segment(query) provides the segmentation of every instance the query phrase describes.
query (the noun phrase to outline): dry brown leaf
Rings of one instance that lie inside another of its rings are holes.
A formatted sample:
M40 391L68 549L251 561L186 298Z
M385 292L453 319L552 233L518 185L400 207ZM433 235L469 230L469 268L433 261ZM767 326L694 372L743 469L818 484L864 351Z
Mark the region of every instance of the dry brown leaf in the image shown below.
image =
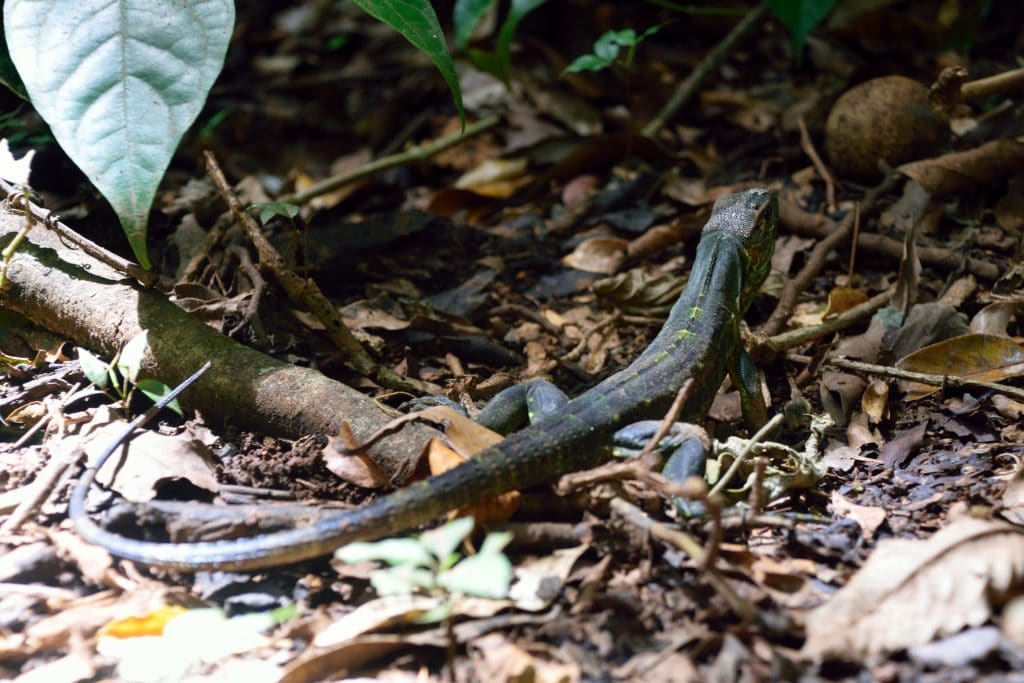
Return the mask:
M563 264L582 271L610 275L618 272L628 252L629 242L625 239L609 237L595 237L584 240L573 251L562 259Z
M985 622L991 615L994 601L1019 584L1024 574L1024 531L1006 524L961 517L925 540L885 539L857 574L827 602L811 612L806 619L807 639L801 652L808 659L835 659L854 661L900 650Z
M838 315L868 300L867 296L864 292L848 287L839 286L834 288L829 292L828 299L827 308L822 318L827 319Z
M970 332L976 333L1005 337L1009 336L1007 331L1012 317L1018 314L1021 308L1022 301L1018 300L998 301L987 305L974 316L970 323Z
M996 221L1001 228L1012 233L1018 233L1024 224L1024 194L1018 189L1012 189L999 200L994 208Z
M479 680L491 681L495 683L512 683L520 681L532 681L536 683L573 683L580 680L581 673L577 665L560 663L536 657L508 640L504 634L492 633L472 641L472 653L474 665L474 672Z
M966 151L952 153L929 159L902 164L897 170L917 181L931 196L943 196L978 185L993 185L1001 180L1024 170L1024 138L996 140Z
M878 379L871 381L864 393L860 398L860 406L871 420L876 424L889 417L889 383Z
M127 456L123 461L116 457L108 461L96 476L98 481L109 486L128 500L134 502L147 502L155 496L160 485L173 480L186 480L193 485L207 491L216 492L219 487L213 468L214 458L208 449L190 428L180 434L171 436L149 431L142 432L130 442ZM91 461L124 429L126 422L115 422L93 432L84 447Z
M851 502L837 491L832 491L831 505L835 514L852 519L856 522L861 529L863 537L871 540L878 528L886 520L886 511L880 507L859 505Z
M460 212L465 212L466 220L470 223L474 223L484 216L498 208L502 204L500 200L471 191L448 187L438 190L431 198L427 206L427 211L442 217L451 217Z
M965 378L974 380L995 382L1024 374L1024 347L1008 338L991 335L971 333L926 346L896 362L896 368L908 371ZM900 387L906 394L905 401L917 400L938 391L939 387L901 380Z
M834 370L827 370L822 373L822 377L819 387L819 394L823 405L838 427L845 426L849 417L864 391L866 384L863 378L853 374Z

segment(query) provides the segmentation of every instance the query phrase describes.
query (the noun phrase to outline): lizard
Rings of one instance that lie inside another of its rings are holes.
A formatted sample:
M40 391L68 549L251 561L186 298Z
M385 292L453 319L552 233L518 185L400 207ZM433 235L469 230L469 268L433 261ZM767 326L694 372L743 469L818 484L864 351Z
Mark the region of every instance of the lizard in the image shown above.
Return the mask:
M419 481L355 509L328 513L310 525L252 537L189 543L169 543L137 540L111 532L95 523L86 512L85 496L102 462L98 461L84 471L70 498L69 513L77 533L87 542L103 547L113 555L147 565L182 571L216 570L250 570L300 561L327 554L348 543L388 536L424 524L447 512L514 490L552 481L565 474L596 466L612 456L614 435L620 428L642 419L662 416L687 380L694 382L680 417L689 422L701 422L727 372L740 390L744 416L748 422L763 422L766 415L756 370L739 337L739 322L769 273L779 206L774 190L754 189L718 198L701 233L690 276L658 335L631 364L552 412L448 471Z

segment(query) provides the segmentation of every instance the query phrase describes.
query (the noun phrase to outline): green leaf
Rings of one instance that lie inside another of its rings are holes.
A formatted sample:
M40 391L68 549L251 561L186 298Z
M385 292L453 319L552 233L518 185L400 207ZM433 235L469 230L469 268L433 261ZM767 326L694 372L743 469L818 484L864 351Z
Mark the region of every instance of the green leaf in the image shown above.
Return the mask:
M136 384L136 388L151 400L155 404L165 396L172 391L172 388L157 380L153 379L140 379ZM173 399L166 407L180 416L184 417L183 411L177 399Z
M438 574L437 584L449 591L469 595L499 599L507 596L513 572L511 562L502 553L481 553L463 560L449 570Z
M490 7L494 5L495 0L456 0L453 10L453 21L455 29L455 45L458 50L463 50L467 47L470 36L473 30Z
M372 561L383 561L392 565L433 566L434 558L426 547L418 540L410 538L394 538L373 542L358 542L349 544L336 551L335 557L344 563L356 563Z
M418 624L427 624L438 623L448 618L452 613L452 608L451 604L444 602L429 610L413 618L412 622Z
M807 36L829 13L838 0L767 0L768 7L786 27L790 33L796 58L800 59Z
M576 58L565 70L570 72L593 71L599 71L610 66L610 63L592 54L587 54Z
M266 225L267 222L273 218L279 216L292 220L299 214L299 207L293 204L277 201L254 204L252 207L258 210L261 224Z
M612 63L618 56L621 48L621 44L617 39L613 32L607 32L598 38L594 45L594 54L608 64Z
M78 357L82 370L89 382L99 389L104 390L108 388L110 384L108 369L109 365L84 348L77 347Z
M422 50L432 59L451 90L461 121L465 126L465 115L460 88L454 66L448 50L440 24L429 0L354 0L355 4L373 17L387 24L397 31L416 47Z
M504 531L502 532L492 532L487 535L479 551L479 554L496 554L501 553L506 546L512 541L512 532Z
M136 383L143 358L148 347L148 330L143 330L125 344L120 353L117 360L116 366L123 376L127 378L131 383Z
M458 546L472 531L475 523L473 517L459 517L437 528L427 531L420 535L420 543L432 553L442 565L448 564L448 560Z
M36 110L49 125L58 143L113 206L140 265L151 267L146 252L146 230L149 211L159 183L183 134L196 118L221 67L234 24L234 6L231 0L4 0L4 27L10 54Z
M432 590L435 584L435 576L433 571L410 564L402 564L396 566L377 570L370 576L370 582L378 594L382 596L389 595L408 595L417 589Z
M510 54L511 44L519 24L526 15L543 4L548 0L512 0L509 12L499 32L496 50L499 72L499 77L503 80L507 80L510 67Z

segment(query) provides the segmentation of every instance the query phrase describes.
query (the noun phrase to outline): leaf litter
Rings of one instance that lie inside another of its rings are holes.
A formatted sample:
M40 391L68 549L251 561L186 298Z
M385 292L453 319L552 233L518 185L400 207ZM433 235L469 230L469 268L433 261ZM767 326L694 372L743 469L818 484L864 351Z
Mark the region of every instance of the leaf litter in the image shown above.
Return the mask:
M780 188L785 210L772 285L747 316L753 342L788 285L804 272L812 274L784 318L789 331L813 330L899 283L891 309L758 358L774 407L796 426L827 409L837 420L822 444L827 472L813 487L789 487L769 463L754 457L741 507L710 518L675 518L668 493L646 479L612 477L570 497L526 491L509 523L517 538L508 549L518 579L509 600L452 602L449 624L416 626L408 618L438 608L437 596L412 595L407 604L383 604L368 581L374 570L321 561L236 579L195 580L112 561L63 529L64 488L38 490L48 457L71 448L97 410L98 395L68 397L69 381L33 388L73 361L12 366L0 384L0 430L12 445L26 433L11 417L46 421L36 443L0 451L0 577L0 674L80 680L114 671L96 652L130 663L120 675L142 680L148 661L98 643L125 620L184 606L191 619L208 618L196 606L222 606L216 629L243 613L296 605L296 614L258 630L238 629L235 651L206 652L171 636L134 633L162 656L188 650L219 676L242 670L252 680L312 680L360 673L396 679L453 675L464 680L730 680L813 676L831 680L995 677L1021 667L1021 536L1021 402L999 388L1018 380L1019 257L1020 132L1008 129L993 140L963 136L955 153L909 162L872 208L863 188L839 178L835 212L826 214L828 182L796 139L801 116L819 144L834 84L850 75L866 45L907 58L841 3L824 34L856 49L843 57L812 34L808 71L792 76L779 24L739 47L657 141L630 134L622 117L648 118L667 98L663 75L684 78L732 24L695 16L686 30L710 27L706 46L680 49L674 27L662 28L638 49L657 70L587 75L589 89L558 79L561 43L542 29L513 56L531 71L472 94L499 93L507 122L434 157L351 182L302 204L299 214L265 214L262 226L298 271L320 283L351 327L394 369L448 387L453 399L477 406L510 380L548 373L572 394L631 361L649 342L688 272L696 237L715 196L756 184ZM304 25L319 37L365 41L357 56L322 51L305 62L306 35L266 48L273 31L295 32L281 9L240 28L238 60L211 100L229 115L211 131L246 203L264 205L415 143L445 138L460 125L420 58L345 11ZM255 510L276 499L283 520L298 519L293 502L353 504L424 469L422 453L403 453L353 472L327 460L324 437L288 439L216 428L217 439L190 453L196 416L166 417L162 432L136 440L114 488L145 502L175 503L173 538L213 525L250 534L240 511L201 518L196 501L211 497ZM281 297L240 254L250 248L235 228L215 228L222 208L191 171L175 168L158 203L172 239L151 245L154 261L179 278L178 301L223 331L289 361L318 367L396 406L400 401L356 373L324 339L322 323ZM904 380L877 371L834 370L822 364L840 356L950 378L977 378L997 386L940 384L907 396ZM817 265L814 248L860 205L856 254L843 245ZM608 507L623 497L640 505L661 531L643 531ZM722 440L741 430L721 400L714 411ZM0 338L5 355L54 347ZM332 68L352 94L338 117ZM798 452L808 428L796 427L778 437ZM1002 63L1013 62L987 32L979 42ZM68 202L62 212L95 220L95 208ZM115 515L119 523L161 534L132 516ZM322 71L324 81L294 79L305 68ZM188 141L179 154L198 159L197 141ZM192 479L196 487L166 486L167 478ZM132 456L147 450L171 466ZM434 459L458 458L436 443ZM681 532L709 554L693 555ZM595 3L625 22L626 10ZM476 448L449 434L464 455ZM925 30L911 20L897 31ZM272 73L272 86L252 88Z

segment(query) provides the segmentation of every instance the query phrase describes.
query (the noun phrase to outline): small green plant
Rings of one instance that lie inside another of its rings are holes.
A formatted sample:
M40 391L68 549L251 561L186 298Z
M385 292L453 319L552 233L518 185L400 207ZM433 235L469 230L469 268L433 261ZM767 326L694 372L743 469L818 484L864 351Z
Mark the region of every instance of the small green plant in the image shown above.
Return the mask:
M547 2L547 0L511 0L508 12L499 30L495 47L491 52L470 47L469 42L472 32L497 0L456 0L453 11L453 22L455 30L455 48L463 53L476 68L491 74L507 83L510 69L510 55L511 45L519 25L526 15Z
M139 264L150 267L146 246L148 217L159 184L183 135L201 112L210 89L221 70L235 22L234 0L117 0L4 0L0 58L0 82L31 102L63 149L113 207ZM429 0L352 0L366 13L392 27L433 60L450 89L463 124L465 119L457 77L439 21ZM210 133L220 120L215 113L199 133Z
M512 576L512 564L502 551L511 539L511 533L501 532L488 534L478 552L474 555L461 559L456 549L474 528L474 520L470 517L463 517L414 537L391 538L375 542L359 542L350 544L337 551L335 556L344 563L359 563L371 561L382 561L390 566L374 572L369 580L379 595L399 595L420 592L436 595L458 594L499 599L507 596ZM421 621L430 622L443 620L450 614L447 604L422 616Z
M597 39L594 43L592 53L579 56L565 69L569 72L596 71L617 66L627 70L631 68L637 46L660 29L662 25L657 25L649 28L639 35L631 28L618 31L608 31ZM621 54L624 47L626 50L625 55Z
M106 363L84 348L77 347L80 365L87 379L97 388L103 391L112 391L126 407L135 391L139 391L156 403L165 395L171 391L170 387L156 380L138 378L142 360L148 347L148 331L144 330L128 341L110 362ZM184 415L180 406L176 399L166 406L178 414Z

